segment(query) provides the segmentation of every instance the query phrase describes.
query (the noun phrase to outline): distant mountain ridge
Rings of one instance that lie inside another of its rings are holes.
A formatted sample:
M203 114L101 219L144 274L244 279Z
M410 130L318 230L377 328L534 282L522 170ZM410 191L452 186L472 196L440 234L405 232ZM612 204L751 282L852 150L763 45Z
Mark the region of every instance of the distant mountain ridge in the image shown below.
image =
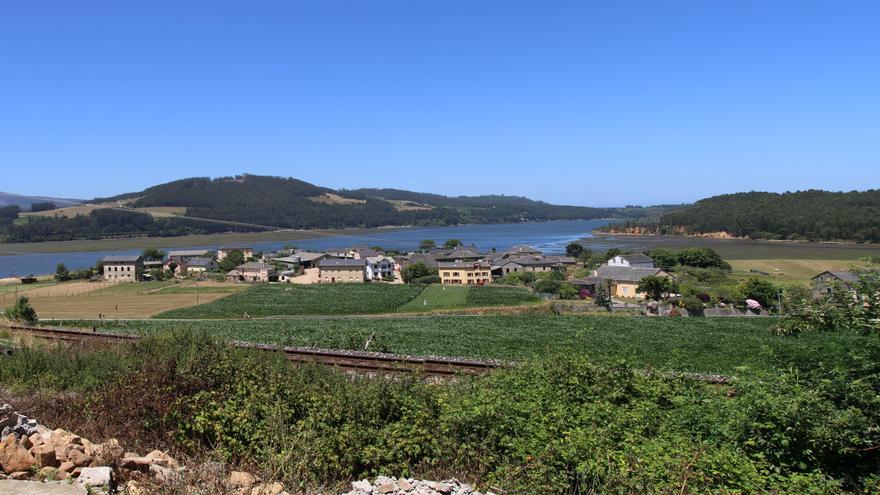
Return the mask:
M522 197L497 195L455 197L393 189L373 189L335 190L296 179L245 174L233 177L212 178L200 177L183 179L151 187L143 191L96 199L92 202L123 204L135 208L160 207L186 207L186 216L298 229L419 225L448 225L466 223L514 222L572 219L591 219L607 217L636 218L645 215L636 208L601 208L555 205Z
M24 210L29 209L33 203L38 203L51 202L60 207L76 205L81 203L81 200L59 198L39 196L31 196L4 192L0 192L0 207L11 206L18 206Z
M666 212L653 219L626 222L607 226L603 230L614 233L690 235L751 238L756 239L880 242L880 190L833 192L818 190L806 190L786 193L752 192L720 195L700 200L692 205Z

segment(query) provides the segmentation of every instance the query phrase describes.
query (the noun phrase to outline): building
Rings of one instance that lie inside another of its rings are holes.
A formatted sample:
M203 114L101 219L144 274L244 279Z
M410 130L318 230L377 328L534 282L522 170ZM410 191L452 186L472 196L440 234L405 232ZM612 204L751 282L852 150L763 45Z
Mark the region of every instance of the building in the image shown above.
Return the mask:
M218 267L218 263L211 258L189 258L178 265L178 271L181 273L185 273L190 275L202 273L210 271L216 271Z
M320 283L363 283L367 280L366 275L366 259L353 259L349 258L343 259L328 258L318 261Z
M504 253L505 257L526 255L529 256L539 256L543 254L540 250L530 246L519 245L517 246L513 246Z
M825 271L812 278L813 290L814 296L825 296L833 294L835 287L839 287L848 291L853 291L856 283L860 280L856 273L845 271Z
M278 277L275 269L270 265L259 262L249 262L238 266L226 274L226 280L232 282L264 282L277 281Z
M438 262L461 262L476 261L481 259L485 256L473 247L457 247L453 249L440 249L432 250L429 254Z
M187 259L194 258L209 258L213 257L213 252L209 250L172 250L168 252L167 257L169 259L173 259L179 262Z
M366 259L372 257L376 257L384 255L383 253L370 248L362 247L352 247L349 251L347 257L358 259Z
M316 267L318 262L323 259L329 256L325 253L312 252L302 251L297 251L288 256L276 258L272 258L271 261L277 262L289 266L300 266L303 268L311 268Z
M668 277L672 278L671 275L659 268L614 266L604 265L594 271L592 277L587 278L594 286L591 290L595 293L595 285L602 283L608 290L608 294L613 297L641 299L645 297L643 293L638 292L637 288L641 280L649 276ZM589 286L591 283L579 283L574 285Z
M102 261L103 269L103 280L111 282L136 282L140 280L143 269L143 260L141 256L137 255L112 255L104 257Z
M469 262L438 262L438 267L442 285L485 285L490 284L492 280L491 271L491 264L484 261L473 261Z
M634 254L623 254L615 256L607 261L607 265L613 267L645 268L655 268L654 260L645 254L639 253Z
M366 276L367 280L375 280L392 279L394 278L395 262L391 257L381 255L379 256L373 256L365 258L366 264Z
M247 246L241 245L230 244L230 245L219 246L217 253L217 260L221 262L225 258L230 254L234 252L241 252L246 260L253 258L253 249Z
M563 270L568 266L573 266L577 263L574 258L563 256L547 256L536 255L532 256L520 256L505 258L496 258L492 264L492 274L499 277L507 275L511 273L522 273L526 272L537 273Z

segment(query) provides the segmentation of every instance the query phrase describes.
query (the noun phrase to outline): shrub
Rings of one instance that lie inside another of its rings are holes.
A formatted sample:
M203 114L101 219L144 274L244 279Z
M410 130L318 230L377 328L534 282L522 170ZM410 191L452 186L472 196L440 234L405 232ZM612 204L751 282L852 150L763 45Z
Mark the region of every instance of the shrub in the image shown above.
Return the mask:
M15 305L5 311L5 316L9 319L23 322L29 324L35 324L38 320L37 314L33 307L29 303L29 299L25 296L20 296L16 301Z

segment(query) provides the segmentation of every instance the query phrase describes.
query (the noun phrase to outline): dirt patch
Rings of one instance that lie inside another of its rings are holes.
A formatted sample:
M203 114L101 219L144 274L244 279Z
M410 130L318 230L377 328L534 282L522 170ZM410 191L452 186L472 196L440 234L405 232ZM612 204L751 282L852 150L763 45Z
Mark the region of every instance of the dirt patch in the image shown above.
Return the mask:
M420 204L412 201L404 200L385 200L392 204L398 211L422 211L431 210L434 208L432 206Z
M309 197L310 200L317 203L341 205L353 205L366 204L365 200L344 197L333 193L326 193L319 196Z

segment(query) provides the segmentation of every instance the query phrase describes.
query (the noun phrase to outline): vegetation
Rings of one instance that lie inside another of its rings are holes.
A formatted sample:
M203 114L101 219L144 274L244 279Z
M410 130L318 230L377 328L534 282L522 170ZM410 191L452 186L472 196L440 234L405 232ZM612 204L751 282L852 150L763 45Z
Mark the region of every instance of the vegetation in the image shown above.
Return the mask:
M609 226L607 230L613 232L632 232L664 234L710 234L723 232L733 236L758 239L801 240L846 240L862 242L880 242L880 190L841 192L831 192L816 190L803 191L782 193L753 192L721 195L701 200L690 206L663 214L656 222L628 222Z
M30 209L31 212L36 212L53 210L57 208L57 205L53 202L48 201L44 202L36 202L31 204Z
M79 394L60 394L57 399L37 402L39 408L63 411L64 425L82 434L109 429L120 433L125 447L149 439L155 447L183 449L199 458L209 452L236 465L245 464L307 492L383 473L420 477L450 472L505 493L809 493L813 494L870 493L876 490L880 416L878 403L880 348L874 336L814 334L810 337L831 344L830 359L815 359L814 351L783 356L766 370L739 368L735 388L718 388L618 360L599 359L565 350L489 376L430 385L415 379L350 378L328 369L290 366L282 357L232 348L198 333L177 331L120 350L115 359L105 350L82 349L62 353L49 349L28 349L0 362L0 383L23 393L74 388ZM800 339L771 336L763 329L764 338L801 348Z
M539 301L537 297L527 288L464 285L460 286L444 285L428 285L415 299L400 307L397 311L408 312L423 312L437 310L459 309L473 307L521 305Z
M669 295L677 290L677 284L671 279L667 277L660 277L651 275L643 278L639 283L637 287L637 292L644 293L648 299L658 301L667 299Z
M39 320L36 312L29 302L29 299L25 296L21 296L17 298L15 305L5 311L4 316L8 319L22 322L30 324L34 324Z
M435 283L435 278L439 279L439 273L436 266L430 267L422 262L417 262L409 265L402 269L401 270L401 278L406 283Z
M218 268L221 273L226 273L245 263L244 252L236 250L228 253L218 265Z
M224 298L202 305L174 310L159 314L156 318L239 318L298 315L335 315L381 313L394 312L401 306L412 300L422 291L423 287L414 285L361 284L275 285L261 284Z

